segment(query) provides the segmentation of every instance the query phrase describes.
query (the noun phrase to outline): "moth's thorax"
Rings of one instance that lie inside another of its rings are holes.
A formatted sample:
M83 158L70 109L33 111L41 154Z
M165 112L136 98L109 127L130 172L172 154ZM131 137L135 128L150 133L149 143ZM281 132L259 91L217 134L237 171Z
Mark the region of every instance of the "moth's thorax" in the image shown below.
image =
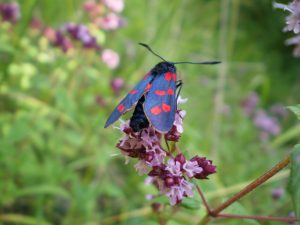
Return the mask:
M163 74L167 72L177 73L176 72L176 68L174 64L167 62L161 62L157 64L151 71L152 74L155 75Z

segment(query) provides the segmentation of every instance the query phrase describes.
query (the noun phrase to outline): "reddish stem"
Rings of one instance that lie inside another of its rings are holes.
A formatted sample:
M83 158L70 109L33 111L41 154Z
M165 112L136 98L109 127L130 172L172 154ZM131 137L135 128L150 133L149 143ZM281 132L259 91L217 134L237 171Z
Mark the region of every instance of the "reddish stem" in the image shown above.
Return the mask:
M216 216L222 211L230 205L238 200L247 194L252 191L260 185L267 181L267 180L273 176L288 165L290 162L290 157L287 157L287 158L277 164L271 169L261 176L252 182L239 192L220 205L220 206L215 209L211 211L210 215L212 216Z
M244 216L225 214L219 214L219 213L232 204L247 194L252 191L260 185L267 181L270 178L276 174L290 163L290 157L288 157L283 160L277 164L271 169L261 176L253 181L239 192L220 205L220 206L213 210L210 210L210 209L205 199L203 194L200 189L197 188L198 191L204 203L207 209L207 215L197 224L202 225L206 224L210 221L210 217L223 217L221 216L228 218L239 218L258 219L271 220L290 221L294 221L298 219L294 218L284 218L272 217L248 216Z
M196 188L199 194L206 209L209 215L210 213L211 215L211 210L205 197L201 189L197 184L196 187Z
M296 219L298 218L293 217L285 218L281 217L277 217L261 216L248 216L244 215L226 214L218 214L217 217L220 218L228 218L245 219L263 220L272 221L280 221L291 222L295 222L300 221Z

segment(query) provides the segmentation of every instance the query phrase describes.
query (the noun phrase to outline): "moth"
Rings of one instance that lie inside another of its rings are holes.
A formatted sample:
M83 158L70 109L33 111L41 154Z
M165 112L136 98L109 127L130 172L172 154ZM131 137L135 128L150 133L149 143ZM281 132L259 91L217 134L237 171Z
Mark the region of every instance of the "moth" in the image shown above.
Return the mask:
M136 132L151 125L160 133L167 133L172 128L175 118L175 114L177 110L177 99L182 86L181 80L177 80L176 64L217 64L221 61L195 62L169 62L153 51L147 44L139 43L141 45L146 48L152 53L164 61L159 63L146 74L143 78L126 96L117 106L106 121L105 128L109 126L117 120L125 113L136 106L130 121L130 127ZM178 87L178 93L175 92Z

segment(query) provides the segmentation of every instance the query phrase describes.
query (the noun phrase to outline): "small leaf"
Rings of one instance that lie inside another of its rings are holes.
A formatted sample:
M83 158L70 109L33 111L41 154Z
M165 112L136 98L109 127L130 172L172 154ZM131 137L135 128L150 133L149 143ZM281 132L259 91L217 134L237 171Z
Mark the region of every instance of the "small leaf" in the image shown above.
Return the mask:
M226 209L226 213L237 215L251 215L247 209L245 209L243 205L237 202L235 202L235 203L231 205ZM237 224L241 224L258 225L261 224L255 220L251 219L243 219L241 223L241 221Z
M158 196L151 200L152 203L158 203L163 204L170 205L169 201L167 197L163 195L159 195L161 196Z
M181 204L182 207L185 208L195 210L200 208L202 203L198 200L194 198L184 198L184 199Z
M38 186L30 187L27 187L18 191L16 195L19 197L21 196L30 195L47 194L56 196L60 196L69 199L71 198L70 194L64 189L58 186L42 185Z
M26 31L26 29L30 24L30 22L32 18L33 13L32 13L38 2L37 0L29 0L27 1L23 1L21 5L21 11L22 19L18 24L17 29L20 36Z
M298 124L295 126L290 128L283 133L276 137L271 143L272 148L277 148L282 145L295 138L300 137L300 124Z
M289 109L298 117L299 120L300 118L300 104L293 106L286 107Z
M300 168L300 146L299 144L294 147L294 148L291 155L291 171L288 186L288 190L291 196L293 202L294 208L297 218L299 218L300 216L300 172L299 174Z
M52 224L45 221L39 221L37 222L36 218L31 217L19 214L1 214L0 217L0 221L10 223L8 224L13 224L36 225L38 224L43 225L50 225Z

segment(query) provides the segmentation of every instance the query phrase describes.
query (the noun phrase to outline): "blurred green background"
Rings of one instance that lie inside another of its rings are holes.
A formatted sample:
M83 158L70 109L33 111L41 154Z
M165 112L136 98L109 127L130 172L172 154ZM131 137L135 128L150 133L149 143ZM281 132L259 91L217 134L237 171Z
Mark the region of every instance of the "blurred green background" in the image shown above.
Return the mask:
M155 188L144 185L144 177L138 176L133 167L134 159L127 166L115 146L122 133L113 128L103 129L105 121L117 103L159 60L136 43L143 42L148 43L165 58L174 61L189 61L222 60L223 64L214 66L178 65L177 71L184 83L182 94L189 101L181 107L188 112L184 122L184 131L179 147L187 155L192 156L196 154L212 159L217 168L217 173L211 176L210 180L199 182L211 205L215 206L236 192L248 182L260 175L289 153L291 147L296 143L300 133L300 125L292 114L282 106L294 105L300 102L300 88L299 59L292 57L292 48L283 44L289 35L281 32L284 25L285 12L272 9L272 1L206 0L128 0L124 2L124 10L110 8L102 2L97 2L99 9L97 13L87 7L88 2L81 0L27 0L14 2L20 5L20 17L15 21L5 21L4 16L0 22L0 224L82 224L86 225L107 224L158 224L156 214L151 211L151 202L145 199L146 194L157 194ZM288 170L281 172L272 180L229 208L226 212L254 215L288 216L292 209L291 201L285 190ZM67 22L86 25L96 39L99 46L94 48L85 48L78 40L66 39L73 44L64 51L54 32L62 29ZM167 224L197 224L205 212L200 200L195 194L195 207L190 208L180 207L175 213L166 205L163 213L171 217ZM100 18L113 11L119 20L115 28L107 28ZM225 220L215 220L211 224L281 224L274 222L264 222ZM112 66L103 57L104 49L112 49L119 57L119 64L115 54L108 59L119 65ZM246 112L250 100L257 102L252 108L252 115ZM279 189L284 193L278 198L272 197L272 192ZM265 115L265 120L257 117L259 112ZM269 130L259 122L272 126ZM0 1L0 5L11 1Z

